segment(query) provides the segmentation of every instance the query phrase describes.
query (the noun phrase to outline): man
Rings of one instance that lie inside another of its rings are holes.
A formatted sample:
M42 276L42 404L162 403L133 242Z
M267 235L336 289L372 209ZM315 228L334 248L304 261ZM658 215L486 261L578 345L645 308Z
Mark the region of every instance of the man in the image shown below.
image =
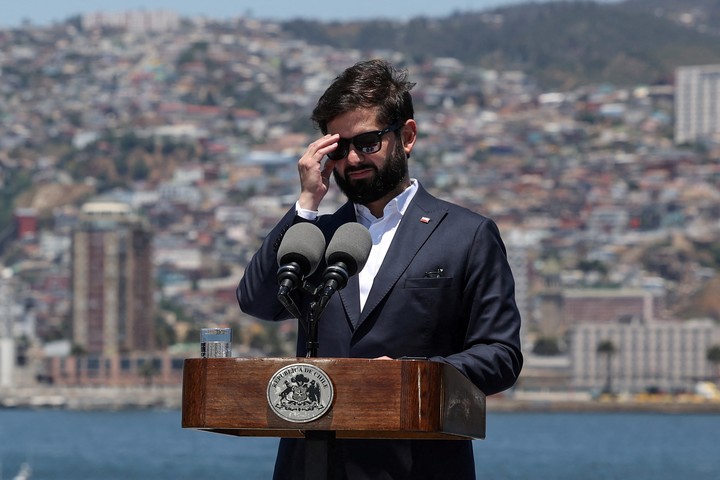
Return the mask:
M319 322L318 357L397 358L405 356L423 357L453 365L488 395L507 389L515 383L523 364L519 337L520 319L514 298L514 282L497 227L490 219L430 195L408 172L408 159L416 143L417 130L407 74L380 59L354 64L335 79L317 103L311 118L324 135L310 144L299 161L300 193L298 201L269 234L248 266L236 292L242 311L265 320L279 320L291 317L277 300L277 249L287 228L298 222L313 221L329 240L340 225L357 221L369 228L373 246L364 268L330 299ZM336 445L337 479L475 479L471 441L338 440ZM303 440L282 439L275 468L275 479L303 478ZM318 209L329 188L331 174L349 201L331 215L318 215ZM295 300L305 315L310 299L299 289L294 290ZM306 355L306 334L299 328L297 355ZM317 285L324 268L321 264L308 282Z

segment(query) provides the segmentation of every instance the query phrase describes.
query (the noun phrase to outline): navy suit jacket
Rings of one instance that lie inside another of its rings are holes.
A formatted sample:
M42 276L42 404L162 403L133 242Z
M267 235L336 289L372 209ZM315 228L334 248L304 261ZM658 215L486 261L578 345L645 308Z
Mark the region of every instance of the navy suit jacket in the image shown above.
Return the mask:
M520 318L514 298L514 282L497 225L488 218L432 196L420 185L399 225L394 238L370 291L364 307L360 310L358 276L351 277L346 287L333 296L319 319L318 357L355 357L360 358L416 356L449 363L459 370L487 395L502 391L514 385L522 366L519 332ZM337 478L400 479L475 478L471 442L459 441L427 441L351 440L338 443L338 455L343 466ZM287 229L301 220L292 208L268 235L248 266L237 290L239 305L244 312L262 319L277 320L289 318L289 314L277 300L277 250ZM276 478L302 478L297 442L283 439L276 469ZM354 206L348 202L331 215L322 215L315 222L329 241L341 224L357 221ZM311 299L299 289L293 292L295 301L305 315ZM305 356L306 333L299 328L297 356ZM325 265L321 264L308 281L318 285Z

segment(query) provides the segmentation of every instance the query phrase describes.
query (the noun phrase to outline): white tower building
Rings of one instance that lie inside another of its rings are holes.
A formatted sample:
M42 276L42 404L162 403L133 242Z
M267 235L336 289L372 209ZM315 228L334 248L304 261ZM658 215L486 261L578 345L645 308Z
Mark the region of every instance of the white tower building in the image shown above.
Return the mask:
M675 142L679 144L687 142L693 142L704 137L720 134L720 65L706 65L681 67L676 70L675 107Z

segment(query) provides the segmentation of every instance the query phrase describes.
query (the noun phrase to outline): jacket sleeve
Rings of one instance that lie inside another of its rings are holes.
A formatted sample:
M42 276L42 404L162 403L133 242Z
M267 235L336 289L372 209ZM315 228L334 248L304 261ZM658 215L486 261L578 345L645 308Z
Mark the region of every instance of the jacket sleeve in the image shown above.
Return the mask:
M285 234L290 227L300 220L296 215L294 206L283 217L280 221L269 233L265 238L260 248L248 264L237 288L236 293L240 308L245 313L264 320L281 320L291 317L277 299L279 285L277 279L278 264L277 259L277 252Z
M511 387L516 381L520 373L523 362L520 340L520 316L514 297L514 280L507 258L505 248L496 225L488 218L478 226L470 249L464 283L465 287L463 309L466 320L463 351L444 357L433 358L453 365L465 375L487 395L497 393Z

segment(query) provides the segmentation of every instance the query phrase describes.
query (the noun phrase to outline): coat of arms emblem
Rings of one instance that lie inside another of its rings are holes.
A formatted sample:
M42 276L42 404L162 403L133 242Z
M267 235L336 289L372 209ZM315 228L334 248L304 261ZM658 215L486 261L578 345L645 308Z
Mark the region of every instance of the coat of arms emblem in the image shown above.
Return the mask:
M276 372L271 378L268 384L267 395L268 403L276 414L286 420L299 423L312 421L326 413L331 405L334 393L332 383L324 371L314 365L298 363L286 366Z

